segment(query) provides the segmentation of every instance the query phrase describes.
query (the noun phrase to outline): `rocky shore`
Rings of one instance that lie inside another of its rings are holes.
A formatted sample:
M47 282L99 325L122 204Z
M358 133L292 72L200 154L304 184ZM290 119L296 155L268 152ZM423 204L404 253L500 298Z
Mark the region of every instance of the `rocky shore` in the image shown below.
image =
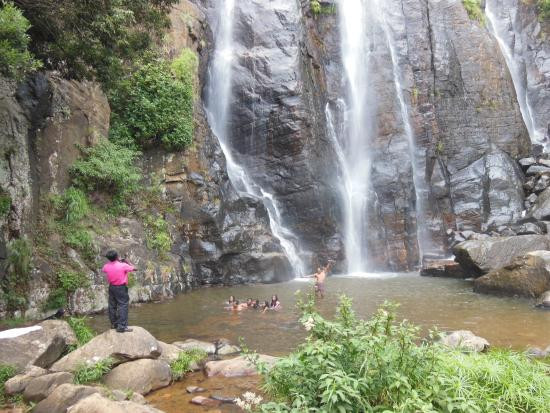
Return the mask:
M0 333L0 365L14 367L17 374L5 382L4 391L6 396L19 396L25 403L33 405L33 412L42 413L96 413L156 413L161 411L148 404L144 396L156 390L170 385L181 378L174 369L174 364L185 352L200 351L202 355L200 360L189 365L187 371L203 371L207 377L243 377L257 374L255 366L244 356L235 356L241 350L224 339L211 343L189 339L168 344L158 340L142 327L132 326L133 332L119 333L112 329L98 335L85 344L76 348L77 338L67 322L60 320L49 320L31 327L8 330ZM187 388L188 393L202 393L192 399L191 403L210 407L225 403L233 403L238 394L223 398L211 398L208 389ZM82 373L84 369L93 369L108 359L109 365L101 379L83 383ZM276 361L275 357L260 355L259 360L270 366Z

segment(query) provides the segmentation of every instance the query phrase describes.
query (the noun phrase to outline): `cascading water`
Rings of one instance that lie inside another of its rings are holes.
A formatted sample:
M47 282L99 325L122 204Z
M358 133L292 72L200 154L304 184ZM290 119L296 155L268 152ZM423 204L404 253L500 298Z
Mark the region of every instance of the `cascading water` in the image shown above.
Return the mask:
M369 178L371 167L369 148L372 137L372 124L375 108L368 104L369 98L368 76L370 55L369 47L369 21L375 14L368 8L369 2L365 0L346 0L338 3L340 19L342 59L347 83L347 101L340 104L344 119L342 133L333 139L341 163L343 179L341 190L344 211L344 241L349 273L367 271L367 236L368 232L367 209L369 194ZM329 127L333 119L328 119Z
M508 43L506 39L511 36L520 38L516 33L510 32L513 28L512 19L515 17L511 14L518 10L500 5L498 0L487 0L485 8L485 12L488 22L488 28L497 41L504 57L513 81L521 113L532 143L544 144L544 138L545 134L543 130L537 127L527 89L527 83L524 65L521 59L516 58L514 51L510 45L513 41Z
M390 25L386 18L385 2L377 0L348 0L339 2L342 59L346 77L347 91L345 99L340 99L325 108L330 141L333 143L339 164L341 181L340 190L343 208L344 240L349 273L369 271L368 248L369 223L367 205L376 201L376 195L371 188L370 178L372 163L370 149L375 137L375 118L377 114L376 96L371 86L372 80L368 77L376 75L371 66L375 41L383 41L391 58L396 99L401 117L402 128L407 140L416 196L417 234L420 257L424 252L437 250L433 246L425 222L425 207L428 196L428 191L418 159L414 133L410 122L409 111L403 90L398 55ZM340 116L340 127L335 119L334 112Z
M238 163L233 155L228 134L228 110L231 97L232 71L232 64L235 53L233 45L233 24L235 4L235 0L219 0L216 8L217 14L217 27L215 31L215 46L214 53L209 70L209 77L207 93L207 105L206 110L209 123L213 132L218 139L226 160L226 165L229 178L233 186L241 196L247 196L261 201L265 207L268 213L272 234L278 239L297 277L305 274L305 266L299 254L296 246L299 242L298 238L287 228L283 225L281 213L273 195L256 183L243 166Z

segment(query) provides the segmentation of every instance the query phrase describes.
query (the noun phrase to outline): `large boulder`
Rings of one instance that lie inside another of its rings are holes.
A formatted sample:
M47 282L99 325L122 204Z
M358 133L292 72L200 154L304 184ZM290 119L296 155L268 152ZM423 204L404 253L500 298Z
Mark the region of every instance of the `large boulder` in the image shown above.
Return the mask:
M474 283L474 291L482 293L513 296L536 297L541 295L550 288L550 251L534 251L522 256L516 258L512 263L500 268L491 271L487 274L476 279Z
M160 347L157 341L149 332L142 328L137 326L132 326L132 332L124 333L119 333L114 330L109 330L97 336L81 347L70 353L55 363L51 368L54 371L74 371L78 366L91 360L110 358L114 360L115 365L123 362L145 358L156 358L160 356L161 352Z
M452 259L424 259L422 263L422 267L420 273L421 276L441 277L456 278L467 278L468 274L464 270L457 262Z
M33 413L66 413L68 408L76 403L80 400L100 391L97 388L89 386L77 385L70 383L66 383L58 386L54 389L48 397L38 403L33 409Z
M58 372L45 375L32 379L25 388L23 395L23 398L28 402L38 402L49 396L57 386L67 383L72 383L74 378L71 373L63 372Z
M13 377L6 381L4 385L4 390L7 395L12 395L23 392L28 384L35 378L42 376L47 374L47 370L36 366L29 366L24 372Z
M128 401L112 401L97 394L93 394L81 400L70 408L66 413L163 413L163 412L150 406Z
M533 251L550 249L550 238L542 235L520 235L522 236L502 237L495 237L479 240L471 240L465 241L457 245L452 249L456 260L470 276L479 276L485 274L494 269L498 269L511 264L516 257L521 256Z
M538 220L550 220L550 188L547 188L538 196L533 206L529 211L528 215Z
M249 361L245 356L240 356L229 360L211 361L206 363L206 373L208 377L216 376L229 377L235 377L250 376L258 374L256 366ZM260 355L258 360L264 363L268 366L272 366L279 359L276 357L265 355Z
M15 329L4 331L0 333L0 363L7 364L15 366L18 372L22 372L27 366L32 365L38 366L44 368L49 368L67 349L69 345L73 345L77 343L76 336L66 321L58 320L48 320L32 327Z
M468 351L477 352L482 352L488 349L490 345L488 341L481 337L477 336L468 330L460 330L452 332L446 335L441 338L441 344L447 347L455 349L460 349Z
M160 388L168 386L171 381L171 370L169 365L165 362L161 360L142 359L122 364L116 367L104 377L103 381L105 385L112 389L129 390L139 393L143 395Z

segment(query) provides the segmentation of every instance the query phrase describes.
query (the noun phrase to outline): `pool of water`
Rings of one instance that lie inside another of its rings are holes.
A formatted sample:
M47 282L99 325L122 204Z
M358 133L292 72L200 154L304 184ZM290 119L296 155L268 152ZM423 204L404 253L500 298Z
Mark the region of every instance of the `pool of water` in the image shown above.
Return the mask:
M492 297L473 293L470 281L421 277L417 273L384 274L328 277L326 297L317 303L319 310L324 316L332 317L340 295L345 294L352 298L357 315L366 319L386 300L399 303L398 317L407 318L427 331L431 327L436 326L441 330L467 329L489 340L492 345L520 349L530 346L547 347L550 343L550 313L534 308L533 301L525 299ZM235 343L242 337L249 348L262 353L274 355L285 355L303 341L305 333L298 321L299 315L295 309L296 291L311 291L313 285L311 280L296 280L278 284L204 288L187 293L165 302L144 304L130 308L130 324L139 325L150 331L154 336L166 342L193 338L211 341L223 336ZM224 310L225 301L231 294L244 301L248 297L266 300L273 294L277 294L283 305L282 311L263 314L259 311L249 310L238 313ZM109 325L106 314L92 317L92 326L99 331L107 329Z

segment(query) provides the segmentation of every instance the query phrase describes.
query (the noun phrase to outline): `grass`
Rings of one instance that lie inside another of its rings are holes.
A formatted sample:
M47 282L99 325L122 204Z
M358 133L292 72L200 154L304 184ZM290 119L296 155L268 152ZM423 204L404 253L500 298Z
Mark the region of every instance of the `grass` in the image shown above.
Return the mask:
M85 317L71 317L67 320L69 324L76 336L79 347L85 344L95 337L95 333L87 324Z
M181 379L187 372L191 371L190 367L192 363L197 362L205 358L207 355L204 351L196 349L192 350L180 352L177 359L170 364L173 379L177 381Z
M96 383L100 381L102 377L106 374L112 369L114 362L111 358L108 358L97 361L95 364L83 364L79 365L74 373L74 383L79 384Z
M16 370L14 366L4 364L0 364L0 407L3 407L9 401L5 393L5 382L16 374Z
M461 0L467 12L470 19L475 20L479 22L484 25L485 25L486 20L485 16L481 7L481 0Z

